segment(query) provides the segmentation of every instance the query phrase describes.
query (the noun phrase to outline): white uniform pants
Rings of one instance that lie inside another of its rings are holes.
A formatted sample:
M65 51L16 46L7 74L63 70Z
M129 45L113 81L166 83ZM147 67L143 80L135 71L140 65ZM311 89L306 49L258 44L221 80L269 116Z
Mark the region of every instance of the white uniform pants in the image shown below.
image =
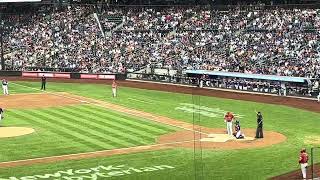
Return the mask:
M308 164L307 163L303 163L299 165L301 166L301 171L302 173L303 179L306 179L307 173L307 168Z
M238 139L241 135L241 131L239 130L236 134L236 138Z
M232 131L233 133L232 128L232 122L227 122L226 125L227 125L227 129L228 135L232 135Z
M113 97L116 97L117 93L117 89L116 88L112 88L112 93Z
M6 95L10 94L9 93L8 90L8 86L6 85L2 85L3 90L3 94Z

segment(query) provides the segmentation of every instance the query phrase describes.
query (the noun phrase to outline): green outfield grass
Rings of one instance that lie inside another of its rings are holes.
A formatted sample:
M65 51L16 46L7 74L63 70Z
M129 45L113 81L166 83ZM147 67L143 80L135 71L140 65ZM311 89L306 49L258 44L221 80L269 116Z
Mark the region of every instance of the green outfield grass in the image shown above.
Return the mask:
M309 148L313 145L304 142L305 138L310 136L315 137L320 137L320 115L316 113L284 106L200 96L196 96L123 87L119 86L119 98L111 98L111 87L107 85L102 85L70 83L54 83L48 82L48 92L68 92L79 95L110 102L132 108L170 117L176 119L209 127L224 127L221 111L231 111L241 115L242 128L255 128L255 110L262 111L265 119L265 129L280 132L288 138L286 142L265 148L236 150L199 150L195 152L191 149L174 149L115 156L111 157L71 161L6 169L0 169L0 177L3 178L50 174L64 170L73 169L73 170L94 168L100 165L106 166L111 165L115 166L125 164L117 171L122 171L131 167L136 168L150 167L148 172L137 171L131 170L131 174L125 173L116 177L100 177L99 179L140 179L144 180L154 179L158 180L177 179L204 179L208 180L215 179L264 179L290 171L298 168L297 159L298 153L301 147ZM131 117L92 105L77 105L66 107L25 110L8 110L5 126L26 126L35 128L38 133L18 138L0 139L0 145L1 151L0 160L3 161L28 158L97 150L136 146L154 143L154 138L160 135L177 130L177 129L137 118ZM27 93L38 91L23 86L39 89L40 84L35 82L17 82L17 84L11 83L10 89L12 93ZM205 112L215 112L216 117L190 112L192 104L196 104L195 109L206 109ZM156 168L159 165L167 165L171 167ZM46 179L65 179L61 177L51 178ZM82 175L92 176L93 172ZM77 179L91 179L88 177L84 178ZM141 126L148 126L148 129Z

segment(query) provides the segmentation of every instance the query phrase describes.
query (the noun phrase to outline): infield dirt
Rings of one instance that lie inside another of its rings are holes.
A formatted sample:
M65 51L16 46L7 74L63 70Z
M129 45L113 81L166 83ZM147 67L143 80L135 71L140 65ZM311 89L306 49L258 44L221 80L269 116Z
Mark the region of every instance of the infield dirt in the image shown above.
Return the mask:
M62 98L58 96L53 94L43 93L32 93L28 94L16 94L12 95L0 96L0 106L4 109L17 109L36 108L40 108L53 107L71 105L79 104L82 103L78 101L73 99L67 98Z

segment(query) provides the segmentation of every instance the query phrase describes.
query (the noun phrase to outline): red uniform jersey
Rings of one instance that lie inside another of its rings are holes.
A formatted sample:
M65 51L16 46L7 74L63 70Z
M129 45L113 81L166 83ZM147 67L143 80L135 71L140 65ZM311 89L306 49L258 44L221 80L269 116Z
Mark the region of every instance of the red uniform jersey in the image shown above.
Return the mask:
M227 113L224 118L227 122L231 122L234 118L233 114L229 113Z
M308 154L305 152L301 153L300 154L299 163L301 164L309 162L308 161Z
M115 82L112 83L112 88L117 88L117 83Z

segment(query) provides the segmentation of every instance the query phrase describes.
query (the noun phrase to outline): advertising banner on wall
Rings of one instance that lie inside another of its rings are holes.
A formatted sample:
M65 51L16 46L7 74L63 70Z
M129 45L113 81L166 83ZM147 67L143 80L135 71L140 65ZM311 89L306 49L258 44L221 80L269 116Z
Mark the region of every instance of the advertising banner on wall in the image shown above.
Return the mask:
M99 74L80 74L80 78L83 79L102 79L109 80L113 80L117 77L113 74L111 75Z
M80 78L83 79L98 79L96 74L80 74Z
M22 72L22 77L38 77L38 73L30 72Z
M112 80L116 79L116 75L114 74L89 74L81 73L79 77L79 74L79 73L58 72L35 72L29 71L31 72L22 72L22 77L41 77L44 75L45 77L52 78L66 78L71 79L69 78L74 78L79 79L77 78L84 79L95 79L108 80ZM76 75L74 74L78 74L78 76L76 77L70 75Z
M41 77L43 76L53 78L71 78L70 73L63 73L47 72L22 72L22 77Z
M115 79L115 75L98 75L98 79L102 79L113 80Z

